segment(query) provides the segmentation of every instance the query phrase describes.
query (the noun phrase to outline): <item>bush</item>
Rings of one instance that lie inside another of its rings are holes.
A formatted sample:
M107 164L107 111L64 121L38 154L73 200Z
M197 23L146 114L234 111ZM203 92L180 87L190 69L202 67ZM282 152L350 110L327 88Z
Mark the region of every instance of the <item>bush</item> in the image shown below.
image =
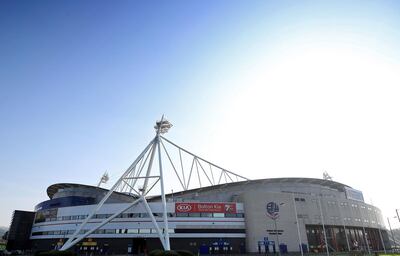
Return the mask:
M38 250L34 252L34 256L38 256L42 253L47 251L42 250Z
M164 256L180 256L176 251L172 250L168 251L164 251Z
M76 256L76 254L74 252L70 251L61 251L54 250L50 251L44 251L36 253L35 252L35 256Z
M181 250L173 251L175 250L166 251L159 249L158 249L151 251L149 254L149 256L193 256L195 255L191 252L186 250Z
M175 252L177 252L179 256L194 256L194 255L191 251L185 250L178 250Z
M156 250L152 250L149 254L149 256L163 256L164 254L164 250L158 249L154 249Z

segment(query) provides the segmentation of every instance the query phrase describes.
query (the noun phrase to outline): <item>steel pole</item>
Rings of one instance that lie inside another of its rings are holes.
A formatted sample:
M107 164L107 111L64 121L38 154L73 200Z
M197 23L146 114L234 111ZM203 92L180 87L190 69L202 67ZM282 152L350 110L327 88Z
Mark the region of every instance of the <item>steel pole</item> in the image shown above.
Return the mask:
M394 234L392 229L391 226L389 218L387 216L387 219L390 230L394 244L395 249L397 249L397 246Z
M347 233L346 228L345 222L341 212L341 210L339 207L339 212L340 218L342 221L343 226L346 240L347 247L349 252L351 251L350 245L349 242ZM337 202L338 204L339 206L339 202Z
M319 207L321 218L323 230L325 241L327 256L331 255L329 253L329 248L328 241L327 239L325 226L324 221L323 215L322 208L321 198L319 198Z
M363 215L360 208L361 208L360 205L356 204L361 218L361 220L363 231L364 242L367 248L369 256L371 253L369 245L367 238L367 234L365 228L364 222Z
M278 255L280 255L279 238L277 227L277 218L274 218L275 229L276 239L278 245L277 246L278 251Z
M158 134L157 136L158 153L159 161L160 183L161 187L161 194L163 210L164 230L164 232L165 250L170 250L170 245L169 232L168 221L167 210L165 193L164 188L164 179L162 165L161 152L160 141L160 137Z
M384 251L385 255L386 253L386 246L385 246L383 238L380 227L379 226L378 224L378 229L380 237Z
M292 196L294 207L295 216L297 229L299 242L301 254L303 256L304 254L302 244L300 232L298 216L297 215L297 208L296 206L294 194L292 194Z

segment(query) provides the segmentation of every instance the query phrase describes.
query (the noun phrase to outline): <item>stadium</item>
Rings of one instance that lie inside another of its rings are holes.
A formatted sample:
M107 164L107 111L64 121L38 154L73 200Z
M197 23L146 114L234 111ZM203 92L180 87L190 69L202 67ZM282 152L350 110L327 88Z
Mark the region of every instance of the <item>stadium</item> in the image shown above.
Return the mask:
M68 183L53 184L46 189L49 200L37 204L33 212L15 211L10 229L8 249L52 250L71 250L80 253L119 254L139 254L148 252L154 249L182 249L202 254L228 254L280 252L296 252L300 253L315 252L383 251L389 247L388 233L385 227L380 210L375 206L365 203L362 192L342 183L333 181L326 175L324 179L304 178L278 178L251 180L222 168L205 160L176 145L162 136L171 125L163 119L156 124L157 135L113 186L109 189L89 185ZM182 188L179 192L166 193L168 183L174 175ZM175 148L178 161L174 164L174 158L171 148ZM166 180L167 163L171 172ZM162 152L166 157L167 161L162 161ZM188 158L185 162L183 154Z

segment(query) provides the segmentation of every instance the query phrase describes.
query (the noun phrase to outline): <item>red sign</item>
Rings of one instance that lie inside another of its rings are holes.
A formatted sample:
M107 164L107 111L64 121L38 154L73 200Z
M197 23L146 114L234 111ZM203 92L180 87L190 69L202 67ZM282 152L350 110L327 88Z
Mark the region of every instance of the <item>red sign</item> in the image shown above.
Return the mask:
M234 203L175 203L175 212L180 213L236 213L236 204Z

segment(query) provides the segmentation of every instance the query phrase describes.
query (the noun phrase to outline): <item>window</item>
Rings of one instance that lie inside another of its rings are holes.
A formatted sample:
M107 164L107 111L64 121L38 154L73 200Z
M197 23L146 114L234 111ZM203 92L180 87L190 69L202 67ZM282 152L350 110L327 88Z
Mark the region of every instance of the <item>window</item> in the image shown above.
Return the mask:
M130 234L137 234L139 232L138 229L127 229L127 233Z
M212 213L201 213L201 217L213 217Z
M225 213L225 217L229 218L233 218L237 217L237 214L233 213Z
M150 234L151 233L151 229L147 229L146 228L142 229L139 229L139 233L142 234Z
M328 202L328 206L335 206L338 204L334 201L328 201L327 204Z
M224 213L213 213L213 217L220 218L224 218L225 217Z
M188 216L191 217L200 217L200 213L189 213Z
M137 218L139 217L139 213L123 213L122 216L122 218Z

